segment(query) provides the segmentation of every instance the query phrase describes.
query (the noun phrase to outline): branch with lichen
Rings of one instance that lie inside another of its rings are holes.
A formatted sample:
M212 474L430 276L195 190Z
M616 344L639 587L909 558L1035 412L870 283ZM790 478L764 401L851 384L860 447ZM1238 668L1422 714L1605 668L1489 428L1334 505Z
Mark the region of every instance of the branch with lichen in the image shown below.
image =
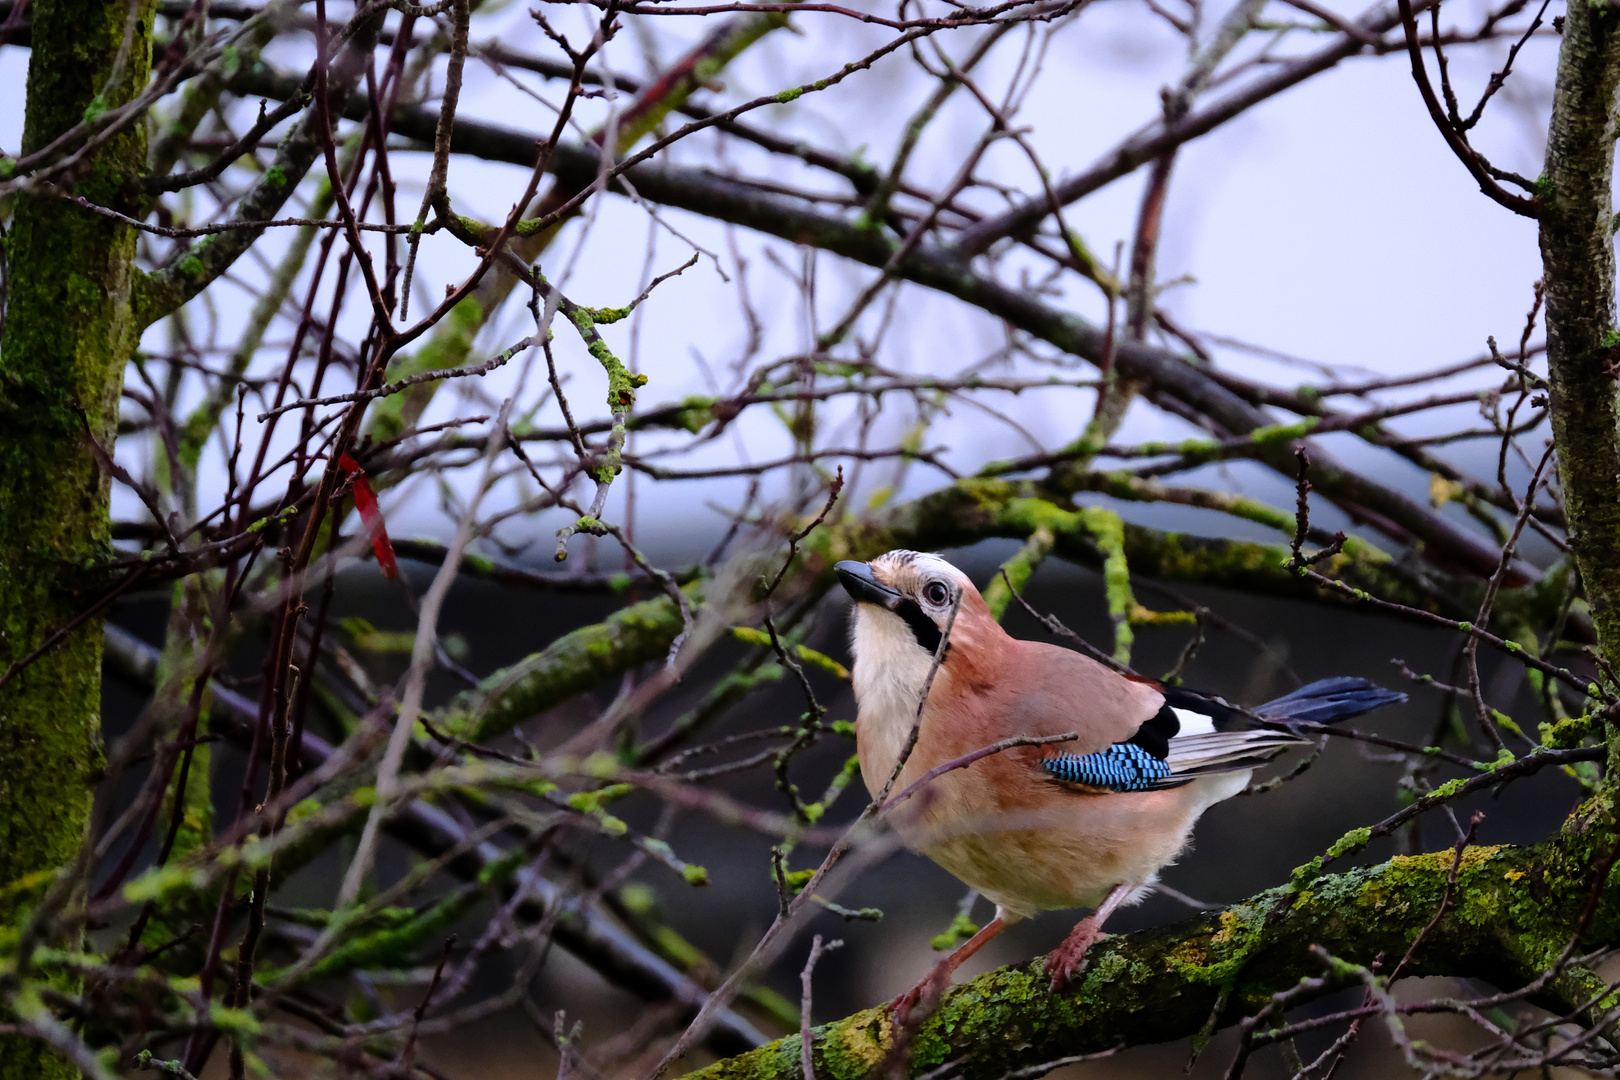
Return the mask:
M673 111L683 106L694 92L719 75L730 61L771 31L787 24L786 16L776 11L731 19L696 45L659 77L642 89L612 124L613 143L618 150L628 149L650 134ZM500 263L443 320L414 354L396 359L392 366L395 377L466 364L474 339L503 304L520 277L513 268ZM418 419L433 399L438 384L428 383L375 411L370 421L372 434L381 440L396 437ZM520 265L534 262L550 245L563 221L552 222L545 229L534 229L534 218L516 222L508 247ZM532 213L543 215L596 182L596 177L579 176L568 182L560 182L537 201ZM447 136L451 153L465 153L460 134L468 121L459 118ZM457 218L450 224L475 226L471 242L494 235L474 221ZM592 135L598 145L606 142L610 131L602 129ZM533 166L532 141L524 165ZM436 116L431 109L414 111Z
M1020 593L1030 578L1051 553L1056 540L1051 529L1043 526L1034 531L1026 540L1022 548L1000 566L998 573L981 593L993 617L1000 621L1015 594Z
M841 558L870 558L892 548L940 549L963 546L994 537L1025 539L1044 533L1050 535L1051 550L1060 557L1108 573L1109 559L1116 560L1110 609L1134 614L1127 578L1121 591L1119 572L1165 581L1225 586L1255 593L1340 604L1356 600L1320 589L1288 570L1290 547L1164 531L1120 521L1116 546L1111 526L1095 508L1070 509L1042 498L1034 482L967 479L893 510L885 522L849 522L831 525L807 538L804 547L820 573L831 575L831 564ZM571 631L543 650L485 678L477 688L462 693L439 713L435 722L471 742L483 742L625 670L662 656L684 626L679 608L665 597L629 605L603 622ZM1392 598L1422 611L1445 610L1447 598L1402 575L1389 558L1370 546L1348 546L1319 565L1322 573L1350 584L1357 592ZM702 602L700 584L686 586L695 603ZM1109 538L1099 541L1098 526Z
M178 309L226 272L262 235L263 227L238 229L210 235L195 245L177 252L160 268L137 279L135 314L140 326L148 326ZM311 108L278 147L274 160L237 205L234 217L248 222L269 222L287 201L320 155L323 120ZM386 8L368 10L327 73L330 108L335 115L342 115L365 71L366 63L381 31ZM295 93L307 92L301 82Z
M383 906L359 917L347 912L354 936L326 960L334 971L357 962L376 963L386 956L398 960L442 930L445 918L516 875L530 892L524 917L535 921L552 911L559 944L612 982L650 1000L700 998L701 990L679 972L689 969L710 970L714 963L656 920L644 919L638 935L662 939L650 949L629 935L593 905L565 901L563 891L493 845L468 842L475 832L427 801L407 802L402 813L388 824L390 832L424 858L439 860L451 855L446 868L468 884L420 910ZM343 816L330 813L358 797L355 788L362 778L351 776L324 791L320 803L302 803L293 816L307 823L302 835L283 839L276 851L276 878L280 880L307 865L347 830ZM107 666L140 685L151 685L158 672L158 652L120 629L107 628ZM214 732L243 746L251 741L257 718L254 705L230 689L216 684L209 689L215 703L209 719ZM728 1011L714 1033L712 1043L721 1053L747 1046L753 1030ZM167 900L171 913L180 905L206 919L215 895L179 888ZM305 769L316 769L340 751L308 732L303 747ZM172 886L181 885L186 875L164 879ZM772 995L747 993L775 1006Z
M1199 1036L1259 1012L1279 993L1294 991L1294 1004L1353 985L1367 967L1411 952L1403 974L1475 978L1509 991L1530 985L1529 1000L1558 1014L1605 1013L1616 996L1567 954L1573 940L1585 951L1620 942L1620 893L1606 851L1606 832L1578 814L1563 835L1534 846L1474 847L1392 859L1380 865L1276 888L1197 919L1109 939L1091 949L1084 974L1067 991L1049 995L1041 959L992 971L947 992L935 1013L914 1032L902 1075L918 1076L938 1070L956 1080L989 1080L1060 1058ZM816 1080L859 1080L884 1074L896 1031L887 1011L879 1006L814 1029L812 1055ZM798 1080L804 1076L798 1035L691 1073L692 1080ZM1321 977L1308 993L1298 993L1302 979ZM1610 873L1605 883L1593 868Z
M580 531L601 535L611 530L599 519L605 507L611 484L622 468L621 456L627 436L626 419L635 406L635 391L648 382L646 374L631 372L612 351L596 328L598 324L616 322L626 317L631 309L596 309L580 306L550 287L540 272L536 269L533 274L534 285L576 329L590 354L602 366L608 382L607 401L612 420L607 449L588 471L597 487L589 509L572 523L558 530L555 558L559 562L567 559L567 539Z

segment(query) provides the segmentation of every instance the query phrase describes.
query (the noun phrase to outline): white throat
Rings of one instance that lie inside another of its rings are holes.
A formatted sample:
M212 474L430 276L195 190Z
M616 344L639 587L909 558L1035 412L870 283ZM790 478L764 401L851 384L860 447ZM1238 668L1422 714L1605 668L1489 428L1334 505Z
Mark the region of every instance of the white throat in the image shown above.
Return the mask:
M932 663L932 656L918 644L910 628L899 616L869 604L856 604L852 624L852 649L855 660L852 677L862 739L871 749L863 758L863 777L873 794L886 782L916 720L920 695Z

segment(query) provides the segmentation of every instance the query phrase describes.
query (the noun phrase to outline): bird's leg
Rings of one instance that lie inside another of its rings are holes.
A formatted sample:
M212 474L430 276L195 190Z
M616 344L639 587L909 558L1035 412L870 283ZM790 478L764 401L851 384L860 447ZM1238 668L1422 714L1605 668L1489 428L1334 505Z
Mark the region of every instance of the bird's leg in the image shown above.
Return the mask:
M909 1022L920 1004L928 1012L950 983L955 970L992 938L1005 929L1009 922L1003 920L999 913L995 918L950 954L938 961L926 977L915 986L892 1001L888 1007L896 1021L903 1024Z
M1084 956L1089 947L1104 936L1101 929L1103 922L1132 892L1136 886L1121 884L1114 887L1092 914L1080 921L1063 943L1048 956L1044 971L1050 978L1050 991L1055 993L1064 988L1072 978L1084 969Z

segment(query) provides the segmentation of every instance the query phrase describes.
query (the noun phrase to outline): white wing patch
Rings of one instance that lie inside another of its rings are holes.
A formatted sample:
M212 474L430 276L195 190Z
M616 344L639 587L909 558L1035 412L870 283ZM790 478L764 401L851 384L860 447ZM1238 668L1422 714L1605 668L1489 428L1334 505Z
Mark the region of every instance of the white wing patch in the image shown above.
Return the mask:
M1212 716L1185 709L1172 707L1181 724L1179 733L1170 740L1166 762L1174 776L1208 774L1249 769L1261 764L1290 747L1306 741L1286 731L1265 728L1216 732Z
M1176 738L1189 736L1213 734L1215 730L1212 717L1184 709L1172 707L1172 711L1178 718L1180 722L1180 730Z

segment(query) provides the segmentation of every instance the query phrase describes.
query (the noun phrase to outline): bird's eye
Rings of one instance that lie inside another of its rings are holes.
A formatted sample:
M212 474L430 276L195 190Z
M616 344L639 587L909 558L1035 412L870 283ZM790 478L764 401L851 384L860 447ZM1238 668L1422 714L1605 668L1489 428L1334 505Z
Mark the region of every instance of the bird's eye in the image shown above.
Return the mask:
M947 587L940 581L932 581L925 586L923 595L929 604L936 606L945 606L950 598L950 593Z

